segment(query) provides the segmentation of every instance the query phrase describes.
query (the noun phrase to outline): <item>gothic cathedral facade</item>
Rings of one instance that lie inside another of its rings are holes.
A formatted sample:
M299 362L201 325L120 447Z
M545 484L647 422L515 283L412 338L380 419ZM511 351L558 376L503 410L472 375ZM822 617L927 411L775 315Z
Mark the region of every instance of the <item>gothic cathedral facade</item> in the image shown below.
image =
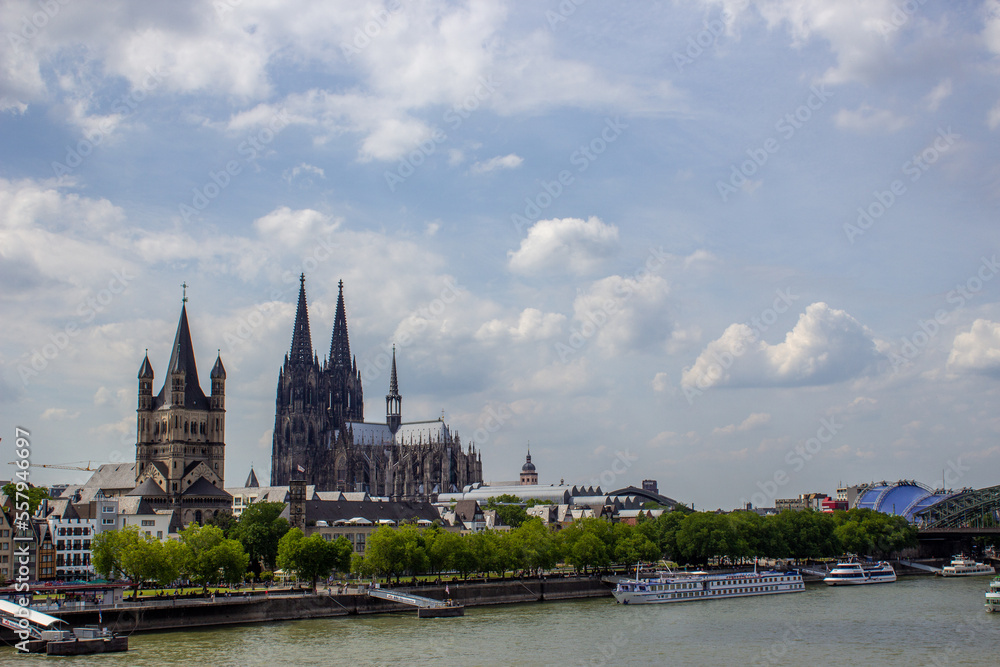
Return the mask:
M403 422L394 348L384 424L365 421L362 379L349 345L343 287L340 283L329 355L321 363L312 346L303 274L300 278L300 289L290 349L279 372L272 449L271 486L286 486L293 480L304 480L318 491L365 492L394 500L428 500L440 493L455 492L472 483L482 481L482 458L471 445L464 449L458 435L442 420Z

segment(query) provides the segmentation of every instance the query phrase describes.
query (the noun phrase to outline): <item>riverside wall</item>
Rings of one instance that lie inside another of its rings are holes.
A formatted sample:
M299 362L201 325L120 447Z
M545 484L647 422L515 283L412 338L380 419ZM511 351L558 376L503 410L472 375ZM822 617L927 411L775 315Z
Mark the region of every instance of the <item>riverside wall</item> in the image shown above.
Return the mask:
M331 594L322 591L320 594L259 596L250 599L225 597L151 601L94 609L48 611L74 627L99 624L121 634L150 631L177 630L226 625L262 623L366 614L410 612L416 615L416 607L370 597L363 593ZM394 586L391 590L414 593L426 597L444 600L450 598L457 604L469 607L478 606L538 602L611 596L611 588L595 577L568 577L549 579L511 579L503 581L471 582L451 582L446 585ZM4 627L0 632L0 639L8 641L15 636Z

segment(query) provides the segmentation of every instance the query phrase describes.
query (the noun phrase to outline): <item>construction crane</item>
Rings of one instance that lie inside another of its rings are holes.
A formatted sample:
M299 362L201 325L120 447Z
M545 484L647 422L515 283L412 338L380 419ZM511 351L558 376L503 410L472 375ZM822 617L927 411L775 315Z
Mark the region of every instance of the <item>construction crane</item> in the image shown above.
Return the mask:
M76 465L66 464L39 464L31 463L28 467L52 468L59 469L86 471L95 471L96 469L91 467L91 461L88 461L86 467L81 467ZM19 465L19 462L9 462L9 465ZM75 463L83 463L82 461Z

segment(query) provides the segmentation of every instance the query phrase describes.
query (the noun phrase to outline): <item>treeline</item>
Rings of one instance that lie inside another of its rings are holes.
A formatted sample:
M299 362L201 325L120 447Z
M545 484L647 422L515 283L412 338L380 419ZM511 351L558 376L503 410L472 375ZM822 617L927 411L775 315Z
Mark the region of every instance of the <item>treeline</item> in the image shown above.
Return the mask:
M762 517L752 511L723 514L676 511L664 513L655 519L642 515L636 525L609 522L596 518L582 519L557 532L547 529L538 518L528 518L511 531L487 531L463 535L434 527L423 530L411 525L395 529L384 525L369 536L365 556L353 555L350 569L363 577L395 577L456 572L465 578L474 573L504 576L508 572L537 572L564 563L583 573L603 569L615 564L628 565L667 558L682 564L706 564L712 561L736 564L759 558L834 558L846 552L881 557L916 545L917 530L903 518L865 510L838 511L832 514L807 511L785 511L775 516Z
M720 514L682 510L666 512L655 518L641 514L635 526L588 517L555 532L535 517L521 517L517 528L461 534L433 526L424 530L412 524L394 528L384 525L368 535L365 555L353 554L350 542L344 536L330 541L315 533L308 537L281 517L282 503L257 503L246 509L238 520L223 520L221 525L192 526L181 532L181 540L161 542L132 528L96 535L92 548L95 570L104 577L167 586L182 579L204 586L243 582L279 567L313 583L335 572L387 579L429 574L456 573L465 578L473 574L505 576L509 572L538 573L562 563L584 573L609 567L669 559L681 564L743 563L755 558L831 558L846 553L884 557L917 544L917 530L903 518L865 510L838 511L831 514L812 511L787 511L766 518L749 511Z
M107 531L96 535L92 545L93 564L98 574L109 579L129 579L137 588L145 582L166 588L180 581L188 581L204 587L221 584L238 584L250 579L268 579L272 569L282 568L313 584L335 571L349 572L352 548L346 537L330 541L317 534L306 537L299 528L290 528L287 520L279 516L284 507L283 503L262 502L249 506L237 520L230 515L220 515L217 525L191 526L181 531L179 540L159 541L131 526L118 531Z

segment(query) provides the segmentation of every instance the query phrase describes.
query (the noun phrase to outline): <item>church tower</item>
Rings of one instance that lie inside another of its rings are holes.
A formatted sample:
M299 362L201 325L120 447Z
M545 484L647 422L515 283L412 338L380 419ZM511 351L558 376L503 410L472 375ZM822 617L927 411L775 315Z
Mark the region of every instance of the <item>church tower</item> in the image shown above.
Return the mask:
M346 421L363 421L364 415L363 393L360 374L357 368L356 361L351 355L346 318L346 310L344 301L343 284L342 279L339 283L339 291L329 357L327 361L326 372L329 384L327 401L333 429L341 429Z
M228 495L224 490L225 442L225 419L224 390L226 373L219 355L211 373L212 387L211 399L204 394L200 386L186 310L187 298L185 294L164 385L156 396L151 395L154 372L146 354L139 371L136 459L136 488L132 494L155 499L155 503L179 510L181 523L202 522L226 506Z
M530 447L526 456L526 461L522 467L520 475L520 485L537 485L538 481L538 476L534 465L531 460Z
M300 289L290 351L285 357L279 373L276 401L276 415L272 443L271 486L288 485L291 480L301 476L297 469L322 470L324 461L320 458L326 445L325 420L327 409L327 383L312 346L305 287L305 278L303 273L300 277Z

